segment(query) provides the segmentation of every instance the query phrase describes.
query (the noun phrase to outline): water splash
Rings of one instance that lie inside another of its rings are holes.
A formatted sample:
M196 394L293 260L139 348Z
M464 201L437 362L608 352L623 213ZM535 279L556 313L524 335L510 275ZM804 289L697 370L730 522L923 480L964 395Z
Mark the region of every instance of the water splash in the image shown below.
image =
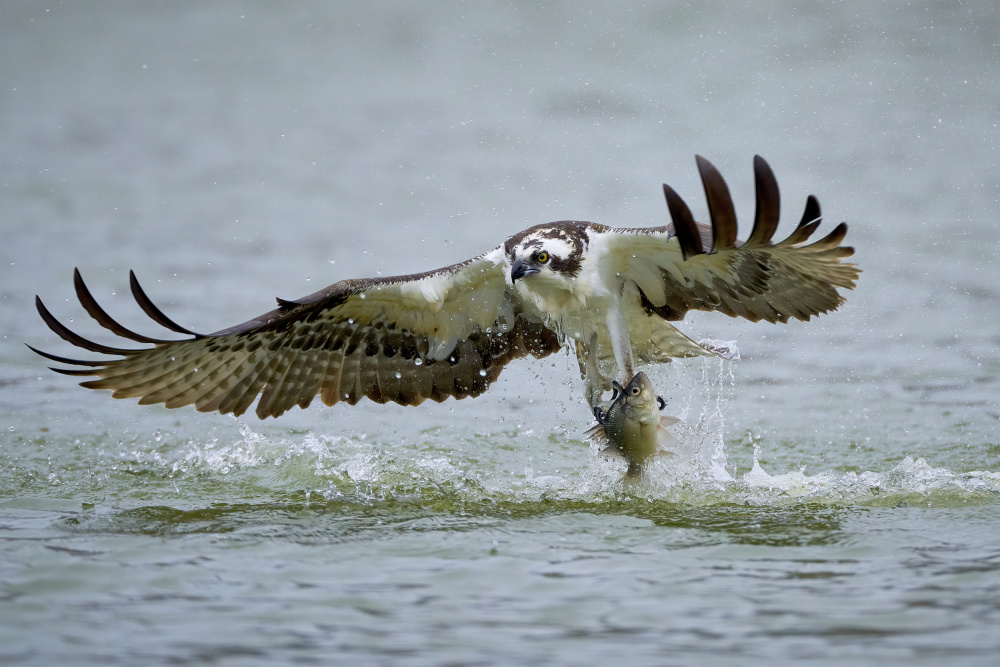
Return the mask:
M696 506L780 506L797 503L873 506L952 505L1000 502L1000 473L988 471L958 472L920 458L906 458L869 470L848 471L842 459L810 474L806 470L780 471L781 451L771 451L762 466L764 441L752 438L754 457L739 471L728 462L724 436L729 428L736 386L733 362L713 356L650 370L651 380L669 401L665 413L684 420L670 429L681 443L673 455L657 458L643 487L626 489L622 485L624 463L602 459L582 438L588 424L554 415L551 410L520 400L504 412L509 418L477 422L445 416L446 422L416 432L364 423L366 431L353 433L338 422L335 433L253 428L242 422L237 433L213 433L212 439L185 439L169 430L157 429L124 442L74 442L64 460L7 459L20 489L48 488L57 482L69 493L74 487L91 502L125 505L154 498L164 502L202 502L207 496L222 502L241 502L249 498L308 497L313 504L333 501L365 504L402 501L445 506L510 504L544 507L551 503L618 503L628 498ZM849 451L852 443L823 443L826 449Z
M305 468L313 467L322 468L332 445L346 439L340 436L319 437L308 435L300 440L274 440L254 431L247 424L241 424L239 430L241 438L229 445L220 445L217 438L202 444L189 442L186 449L182 450L179 457L170 462L170 474L189 472L199 472L227 474L236 470L272 466L278 468L301 467L303 460L307 461Z
M670 429L681 443L674 456L662 458L659 462L661 468L665 468L672 477L683 482L698 480L710 484L722 484L732 481L725 450L724 435L727 428L727 416L735 388L735 376L732 362L725 358L717 357L705 357L694 363L695 370L675 371L674 382L687 388L687 394L676 416L682 421ZM711 341L728 348L738 357L735 344Z
M946 468L935 468L924 459L907 456L894 467L886 472L839 473L825 472L809 475L803 470L773 475L766 472L759 462L759 448L755 447L753 467L734 488L743 503L771 505L788 501L857 504L876 506L903 506L915 504L937 505L960 504L975 500L1000 501L1000 473L984 471L958 473Z
M158 459L172 477L198 475L239 476L271 489L302 490L325 499L349 499L363 503L408 498L445 502L606 502L628 496L695 505L736 504L752 506L780 505L803 502L892 506L902 503L957 503L1000 500L1000 474L991 472L958 473L907 457L888 471L844 472L825 471L810 475L803 470L771 474L761 464L761 445L755 440L751 469L741 475L729 469L724 439L735 388L734 365L727 359L712 356L670 370L669 379L686 390L677 410L667 409L683 421L671 428L680 443L674 454L658 458L642 488L622 488L623 462L601 459L592 445L588 462L581 428L552 424L550 431L527 419L516 428L499 431L449 427L424 429L412 441L384 440L380 436L308 433L269 437L241 424L238 439L226 446L217 440L180 449L179 457ZM670 386L661 376L656 386Z

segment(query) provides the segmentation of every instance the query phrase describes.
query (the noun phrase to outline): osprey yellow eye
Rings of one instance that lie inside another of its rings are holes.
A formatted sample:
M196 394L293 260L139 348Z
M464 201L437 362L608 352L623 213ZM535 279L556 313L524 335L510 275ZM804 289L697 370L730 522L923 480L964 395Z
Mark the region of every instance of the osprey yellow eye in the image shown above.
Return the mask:
M536 255L536 260L541 263L545 263L549 261L549 254L543 250Z

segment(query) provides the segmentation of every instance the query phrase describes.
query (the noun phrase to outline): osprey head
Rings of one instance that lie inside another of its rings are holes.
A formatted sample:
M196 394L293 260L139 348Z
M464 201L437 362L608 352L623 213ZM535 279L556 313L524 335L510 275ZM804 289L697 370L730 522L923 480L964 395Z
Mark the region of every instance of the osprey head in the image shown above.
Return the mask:
M579 273L586 239L585 223L569 222L560 222L533 227L510 238L504 246L510 266L510 282L515 285L518 280L526 279L536 284L541 281L563 283L573 280Z

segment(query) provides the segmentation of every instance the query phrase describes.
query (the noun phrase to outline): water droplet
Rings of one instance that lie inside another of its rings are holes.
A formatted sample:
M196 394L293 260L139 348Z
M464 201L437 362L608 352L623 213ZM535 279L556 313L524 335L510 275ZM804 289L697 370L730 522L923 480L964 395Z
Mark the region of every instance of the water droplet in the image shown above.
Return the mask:
M487 373L488 372L484 369L482 369L479 371L479 375L482 377L486 377Z
M417 357L416 359L415 357L414 363L415 365L420 366L423 364L423 360L419 357Z
M397 379L401 379L402 376L400 372L397 371L395 374L395 378Z

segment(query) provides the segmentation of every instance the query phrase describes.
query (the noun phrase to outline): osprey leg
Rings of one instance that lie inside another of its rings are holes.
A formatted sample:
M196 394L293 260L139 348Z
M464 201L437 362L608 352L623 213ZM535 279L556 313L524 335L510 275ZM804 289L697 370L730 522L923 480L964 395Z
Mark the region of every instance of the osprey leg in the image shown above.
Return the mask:
M576 352L585 384L584 390L585 398L592 411L599 406L603 393L611 387L611 379L604 376L600 371L597 338L597 333L593 332L587 344L576 341Z
M620 372L620 382L624 385L628 384L634 376L634 365L632 353L632 347L627 326L621 309L616 301L615 306L607 311L606 323L614 357Z

